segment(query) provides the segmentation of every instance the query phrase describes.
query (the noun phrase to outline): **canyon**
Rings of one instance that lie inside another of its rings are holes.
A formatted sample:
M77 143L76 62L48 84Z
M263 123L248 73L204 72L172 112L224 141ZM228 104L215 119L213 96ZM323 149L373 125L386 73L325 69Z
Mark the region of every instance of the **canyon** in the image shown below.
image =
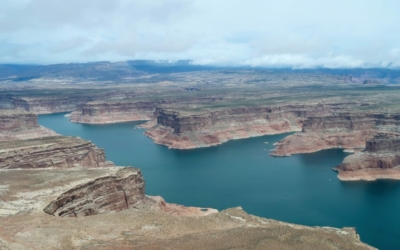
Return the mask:
M113 163L107 161L103 150L98 148L92 143L76 137L50 136L35 139L4 141L0 143L1 160L0 175L0 247L7 249L46 249L50 248L73 249L77 248L94 249L117 249L135 247L142 249L161 249L168 247L177 249L194 248L205 248L224 249L228 247L262 248L266 246L274 248L287 249L310 247L330 249L338 246L342 249L375 249L359 241L359 236L353 228L308 227L271 220L247 214L242 208L234 208L218 212L211 208L185 207L180 205L167 203L160 197L146 196L144 179L139 169L115 167ZM283 241L279 238L282 233L286 235ZM300 234L302 239L298 240Z
M189 207L166 202L162 197L145 195L145 182L140 170L132 167L118 167L106 159L105 152L93 143L76 137L65 137L39 125L36 114L68 113L69 120L76 123L103 124L136 121L149 121L137 127L145 128L144 134L156 143L175 149L190 149L213 146L232 140L273 134L292 133L276 144L276 148L269 153L274 156L287 156L335 148L342 148L355 153L346 157L335 169L342 181L359 180L400 179L398 168L400 157L398 152L400 111L398 103L400 92L396 86L385 86L398 83L398 72L373 70L298 70L215 69L208 71L204 69L192 69L182 72L175 72L135 62L116 63L101 62L93 64L77 64L36 67L33 71L7 67L3 75L0 98L0 133L0 249L46 249L50 248L69 249L129 249L133 246L138 249L224 249L228 248L261 249L375 249L361 242L354 228L310 227L281 222L248 214L240 207L219 211L211 208Z

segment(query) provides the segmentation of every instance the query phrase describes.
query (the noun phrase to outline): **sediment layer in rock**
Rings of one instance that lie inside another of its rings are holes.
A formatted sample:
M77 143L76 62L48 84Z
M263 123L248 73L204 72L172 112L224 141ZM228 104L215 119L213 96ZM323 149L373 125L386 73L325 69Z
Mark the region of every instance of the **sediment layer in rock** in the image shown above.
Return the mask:
M146 135L153 139L156 143L165 145L171 148L186 149L217 145L232 139L237 139L263 135L284 133L287 132L300 131L303 125L303 120L312 114L317 115L321 115L329 113L336 109L341 109L340 105L320 104L315 105L293 105L266 107L242 107L201 112L186 112L163 109L158 110L157 121L157 125L145 132Z
M63 91L50 90L50 95L47 91L39 90L32 95L28 93L24 96L16 95L0 95L0 108L4 109L21 110L31 112L37 114L45 114L65 112L77 111L79 106L92 101L108 99L109 100L126 98L136 94L135 93L123 91L125 92L112 90L113 91L108 91L92 89L88 89L83 91L79 90L72 90L66 89Z
M303 132L291 135L276 143L276 149L272 151L271 155L278 156L287 156L292 154L307 153L315 152L320 150L332 148L343 148L348 149L361 148L365 148L365 143L380 132L400 131L400 116L396 114L392 114L350 113L339 114L316 117L309 117L303 121Z
M373 137L376 131L372 130L366 130L356 131L346 130L338 131L340 130L333 132L313 132L297 133L286 137L282 140L274 144L277 147L269 154L275 156L289 156L293 154L308 153L316 152L322 150L334 148L342 148L346 149L363 148L365 147L365 141Z
M77 137L71 137L56 136L50 137L16 141L0 142L0 169L31 168L63 168L80 167L89 168L96 167L113 166L112 162L106 161L104 150L97 148L93 143L81 139Z
M391 133L381 134L376 135L373 139L366 141L366 150L346 157L340 165L334 168L334 170L338 171L338 178L342 180L365 180L388 179L400 179L400 149L399 147L400 135Z
M58 135L53 131L43 127L38 124L38 119L36 115L28 112L15 110L0 110L0 141L20 140L27 139L42 137L53 136Z
M145 198L145 183L140 170L130 167L119 170L115 175L111 175L93 180L93 181L80 185L64 193L54 201L51 202L44 210L46 213L57 216L66 217L74 217L94 215L112 211L119 211L130 208L134 208L139 204L144 202Z
M100 101L90 102L79 106L78 111L72 112L70 117L70 121L79 123L100 124L116 123L120 122L137 121L149 120L153 119L157 116L161 106L171 106L184 107L187 105L197 105L201 103L211 103L219 100L222 98L204 97L197 97L195 98L178 98L162 99L151 101L140 101L128 99L125 99L117 101L110 100L106 101Z
M71 113L70 121L80 123L99 124L116 123L120 122L137 121L148 120L152 119L154 114L155 108L159 102L140 102L134 101L130 102L124 101L125 102L91 103L85 104L80 106L79 110Z

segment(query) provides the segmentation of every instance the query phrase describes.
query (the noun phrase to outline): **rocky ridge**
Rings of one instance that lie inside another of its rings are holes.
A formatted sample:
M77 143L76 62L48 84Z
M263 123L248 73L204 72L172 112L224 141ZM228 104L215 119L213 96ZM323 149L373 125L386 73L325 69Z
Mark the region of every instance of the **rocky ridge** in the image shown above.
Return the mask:
M169 148L186 149L217 145L232 139L238 139L264 135L298 131L302 130L304 120L311 115L325 115L343 109L345 105L335 104L316 104L312 105L292 104L281 106L267 106L241 107L211 111L198 112L188 111L179 111L168 109L159 109L157 112L157 125L147 130L145 134L154 140L156 143L168 146Z
M189 105L194 105L202 103L209 103L221 100L221 98L213 97L195 97L193 98L180 98L160 99L152 101L140 101L133 99L124 99L116 101L110 100L105 102L101 101L90 102L79 106L77 111L72 112L69 119L73 122L93 124L103 124L123 122L134 121L141 121L154 119L158 114L159 107L166 107L170 106L183 107Z
M366 141L371 139L379 132L391 131L393 132L400 131L400 115L396 114L362 113L339 113L322 116L315 116L305 119L303 125L302 132L291 135L276 143L276 149L271 152L271 155L278 156L289 156L292 154L309 153L331 148L340 148L360 150L364 148Z
M18 140L36 138L40 137L53 136L58 135L53 131L43 127L38 124L38 119L35 114L22 111L12 110L14 111L6 110L0 110L0 141Z
M334 168L338 173L338 177L339 179L348 181L361 180L392 179L400 179L400 133L381 133L366 142L366 147L365 151L356 153L346 157L340 165Z
M55 136L53 137L49 137L25 140L6 142L0 142L0 169L37 168L68 168L79 167L88 168L113 166L112 162L106 161L104 150L97 148L93 143L81 139L77 137L71 137Z

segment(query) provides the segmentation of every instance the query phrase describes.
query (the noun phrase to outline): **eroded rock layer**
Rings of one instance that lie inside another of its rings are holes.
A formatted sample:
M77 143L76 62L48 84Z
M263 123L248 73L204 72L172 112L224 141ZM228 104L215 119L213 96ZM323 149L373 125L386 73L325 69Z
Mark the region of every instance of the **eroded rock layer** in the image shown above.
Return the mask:
M276 149L270 154L276 156L288 156L292 154L307 153L315 152L320 150L332 148L360 149L365 148L366 141L371 139L379 132L391 131L393 132L400 131L400 115L396 114L353 113L339 113L331 115L309 117L304 120L302 132L291 135L276 143Z
M0 142L0 169L31 168L60 168L83 167L87 168L109 166L114 165L110 162L106 161L104 150L97 148L93 143L81 139L77 137L71 137L56 136L52 137L49 137L25 140L5 142Z
M153 139L156 143L165 145L171 148L186 149L217 145L232 139L238 139L271 134L275 134L296 131L301 131L305 119L312 115L317 115L321 116L344 108L338 104L324 104L306 105L294 104L292 105L264 107L242 107L201 112L178 111L166 109L161 109L157 110L157 125L145 132L146 135Z
M71 113L70 121L79 123L100 124L114 123L121 122L134 121L149 120L153 118L155 107L162 102L140 102L136 101L128 102L115 102L99 103L97 102L85 104L80 106L79 110Z
M376 135L373 139L366 141L366 151L356 153L345 158L341 164L333 169L338 171L338 178L342 180L365 180L388 179L400 179L400 134L386 133Z
M13 110L0 110L0 141L19 140L58 135L53 131L43 127L38 124L38 119L36 115L28 112Z
M111 211L119 211L137 206L139 204L144 202L145 198L145 183L140 170L130 167L119 170L116 174L96 179L90 182L78 186L64 193L56 200L51 202L44 210L46 213L57 216L66 217L75 217L93 215Z
M70 92L68 89L63 91L51 91L48 93L45 91L37 91L41 94L33 94L33 96L28 93L25 95L0 95L0 109L10 109L28 111L37 114L45 114L65 112L69 112L77 110L79 106L92 101L108 99L109 100L125 98L136 94L130 92L108 91L104 91L89 89L82 91Z
M109 100L105 102L101 101L90 102L79 106L78 111L72 112L71 114L70 121L79 123L100 124L116 123L120 122L137 121L150 120L155 118L158 114L159 107L166 107L170 106L179 107L187 107L187 105L197 105L201 103L210 103L223 99L216 97L196 97L192 98L181 98L161 99L150 101L140 101L133 99L126 99L115 101Z

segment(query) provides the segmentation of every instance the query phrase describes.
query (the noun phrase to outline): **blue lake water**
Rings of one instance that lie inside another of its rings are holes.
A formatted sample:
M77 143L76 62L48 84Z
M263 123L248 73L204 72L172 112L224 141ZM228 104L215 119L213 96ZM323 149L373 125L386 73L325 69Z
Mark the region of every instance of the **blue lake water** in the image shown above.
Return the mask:
M335 172L330 169L340 163L347 154L338 149L327 150L315 153L298 155L282 158L268 156L273 143L285 137L287 135L275 135L230 141L217 147L203 148L192 150L173 150L163 146L154 144L152 140L143 135L144 129L133 129L139 122L104 125L88 125L72 123L63 114L39 115L39 123L63 135L76 136L93 141L97 146L105 149L107 158L120 166L132 166L140 168L146 181L146 194L151 195L160 195L168 202L190 206L209 207L221 210L231 207L242 206L248 213L287 222L313 226L356 227L362 241L381 249L400 249L400 231L397 223L400 223L400 181L383 180L372 182L342 182L337 179Z

